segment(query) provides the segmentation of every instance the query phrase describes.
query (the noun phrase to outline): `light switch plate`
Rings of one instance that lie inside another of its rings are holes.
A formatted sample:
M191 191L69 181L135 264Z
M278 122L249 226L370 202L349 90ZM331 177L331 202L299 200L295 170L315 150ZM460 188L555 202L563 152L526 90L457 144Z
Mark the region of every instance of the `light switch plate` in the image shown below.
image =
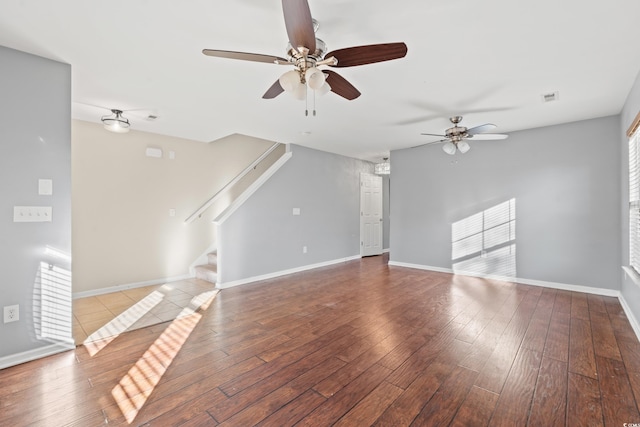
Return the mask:
M293 215L300 215L301 213L301 212L300 208L293 208Z
M40 207L42 206L14 206L14 222L52 222L52 207L48 206Z
M53 193L53 181L50 179L39 179L38 182L38 194L41 195L52 195Z

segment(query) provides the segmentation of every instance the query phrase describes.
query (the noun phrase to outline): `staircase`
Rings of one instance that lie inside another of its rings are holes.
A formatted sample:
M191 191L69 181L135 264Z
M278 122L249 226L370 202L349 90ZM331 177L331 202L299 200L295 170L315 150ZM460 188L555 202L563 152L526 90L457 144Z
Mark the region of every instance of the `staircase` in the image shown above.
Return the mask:
M223 206L218 204L213 223L218 227L215 221L239 200L243 201L292 156L287 145L276 142L242 171L220 189L189 216L185 220L185 224L190 224L202 218L203 213L225 196L227 205ZM218 262L217 249L207 255L207 263L190 267L190 271L194 272L196 278L217 284L218 280ZM195 262L204 262L201 254ZM211 246L215 247L215 243Z
M208 263L206 264L195 266L195 272L196 278L211 282L215 284L217 281L217 250L207 254L207 259Z

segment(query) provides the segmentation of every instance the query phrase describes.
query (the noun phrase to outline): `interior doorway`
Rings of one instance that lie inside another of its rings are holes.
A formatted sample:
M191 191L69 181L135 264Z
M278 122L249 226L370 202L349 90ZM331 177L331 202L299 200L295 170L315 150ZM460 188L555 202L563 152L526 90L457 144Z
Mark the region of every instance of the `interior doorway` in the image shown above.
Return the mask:
M383 194L382 177L367 173L360 173L360 224L361 256L381 255L383 251Z

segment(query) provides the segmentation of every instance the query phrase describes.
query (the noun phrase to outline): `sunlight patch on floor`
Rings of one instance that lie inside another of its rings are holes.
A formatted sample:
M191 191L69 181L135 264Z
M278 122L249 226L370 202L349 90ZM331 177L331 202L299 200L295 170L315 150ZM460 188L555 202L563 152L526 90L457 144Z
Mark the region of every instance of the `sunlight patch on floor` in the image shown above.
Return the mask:
M202 317L198 311L207 309L211 304L219 290L214 290L195 296L190 303L165 330L121 380L111 393L127 422L131 424L163 376Z
M154 307L163 300L164 296L161 292L155 291L150 294L106 324L88 337L83 343L90 355L94 356L122 333L126 331Z

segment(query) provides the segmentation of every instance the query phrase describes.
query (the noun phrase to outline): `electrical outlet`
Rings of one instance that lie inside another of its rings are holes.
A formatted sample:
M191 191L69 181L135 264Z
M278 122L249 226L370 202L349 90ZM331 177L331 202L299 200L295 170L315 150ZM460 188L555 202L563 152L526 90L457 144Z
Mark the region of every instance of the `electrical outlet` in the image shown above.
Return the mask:
M302 253L306 254L307 252L307 246L303 246L302 251Z
M5 306L4 309L4 323L8 323L18 321L19 319L19 305L14 305L10 306Z

